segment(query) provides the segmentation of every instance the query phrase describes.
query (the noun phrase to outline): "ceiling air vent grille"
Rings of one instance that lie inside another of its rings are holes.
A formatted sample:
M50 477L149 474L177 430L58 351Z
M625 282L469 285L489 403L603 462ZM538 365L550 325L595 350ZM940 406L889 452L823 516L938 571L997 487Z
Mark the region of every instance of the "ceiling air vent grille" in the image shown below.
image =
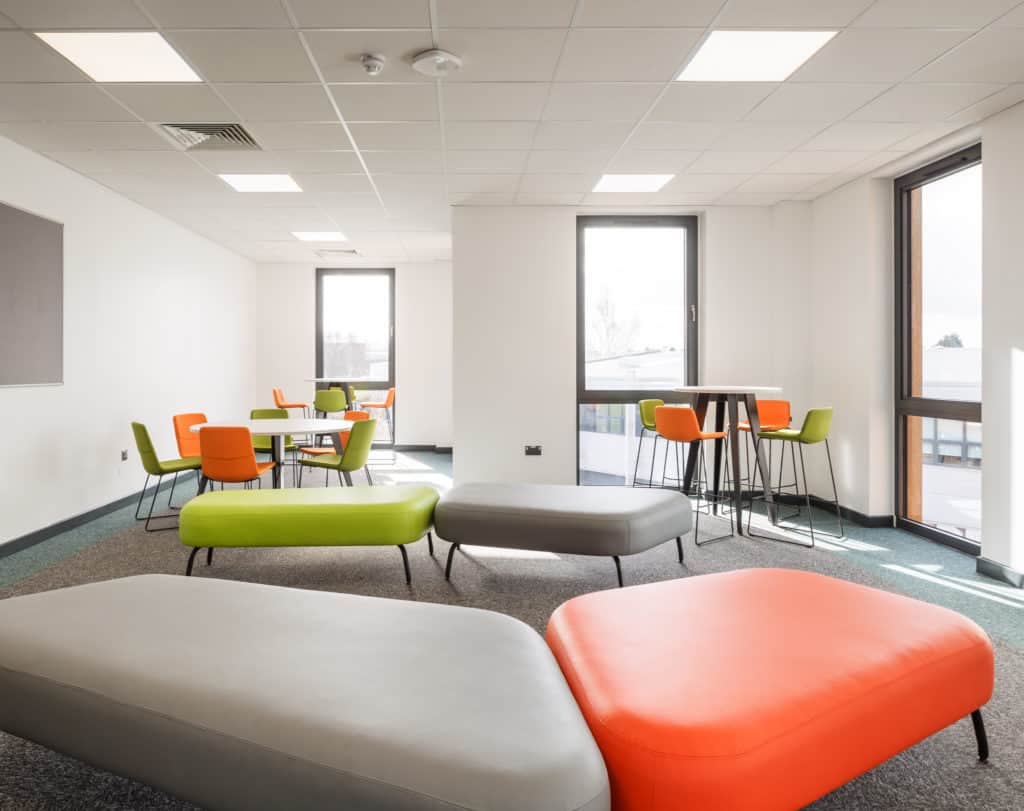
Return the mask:
M162 124L160 128L187 151L228 150L258 150L262 149L242 125L232 123L206 124L176 123L178 124Z

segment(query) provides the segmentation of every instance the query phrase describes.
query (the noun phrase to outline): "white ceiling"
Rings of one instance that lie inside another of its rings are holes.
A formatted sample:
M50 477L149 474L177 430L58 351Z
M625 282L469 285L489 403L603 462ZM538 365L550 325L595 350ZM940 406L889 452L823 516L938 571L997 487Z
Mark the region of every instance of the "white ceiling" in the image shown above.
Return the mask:
M440 261L450 256L449 206L511 204L689 206L720 204L766 205L815 197L1024 99L1024 3L1015 0L430 0L0 0L0 132L252 258L267 261L310 261L317 246L297 242L288 232L342 230L367 261ZM839 28L839 34L785 83L687 84L672 81L711 28ZM77 29L161 31L205 81L190 85L98 85L28 32ZM184 153L157 130L159 122L242 122L264 151ZM678 177L656 194L593 195L590 190L603 171L673 173ZM238 194L215 176L219 172L289 172L304 190L302 194ZM438 83L411 70L409 57L428 47L443 47L463 57L464 69ZM387 56L386 70L374 79L363 73L358 58L367 51Z

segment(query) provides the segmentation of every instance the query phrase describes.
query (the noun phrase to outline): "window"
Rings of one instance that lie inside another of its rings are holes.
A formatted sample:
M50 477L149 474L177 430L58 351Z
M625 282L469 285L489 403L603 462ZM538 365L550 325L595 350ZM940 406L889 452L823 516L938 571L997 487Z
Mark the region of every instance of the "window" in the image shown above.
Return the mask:
M630 484L636 476L645 480L650 476L652 441L644 441L644 458L637 467L636 456L641 426L636 403L643 398L658 398L673 403L687 400L674 389L697 381L697 219L693 217L636 216L632 217L590 216L577 219L577 357L579 482L583 484Z
M348 384L365 396L369 392L383 392L394 385L395 354L394 329L394 271L390 269L317 269L317 293L316 376ZM378 435L387 438L387 431L378 420Z
M981 479L982 447L981 411L982 335L982 170L980 146L972 147L896 180L897 252L897 478L897 520L901 526L975 552L981 538Z

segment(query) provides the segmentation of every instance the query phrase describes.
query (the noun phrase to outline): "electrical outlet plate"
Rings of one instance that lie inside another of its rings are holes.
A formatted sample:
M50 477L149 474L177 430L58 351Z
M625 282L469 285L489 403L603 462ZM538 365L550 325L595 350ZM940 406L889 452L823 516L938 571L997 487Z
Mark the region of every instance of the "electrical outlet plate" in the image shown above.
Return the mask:
M124 448L121 452L121 460L123 461L127 461L128 457L128 451Z
M538 456L542 455L542 445L525 445L525 455L530 456Z

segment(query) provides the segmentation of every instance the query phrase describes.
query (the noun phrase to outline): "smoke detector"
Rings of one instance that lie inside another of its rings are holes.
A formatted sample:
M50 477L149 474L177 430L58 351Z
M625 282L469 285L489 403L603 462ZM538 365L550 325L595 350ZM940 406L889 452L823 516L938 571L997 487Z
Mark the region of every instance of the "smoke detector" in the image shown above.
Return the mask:
M439 49L430 49L417 54L413 57L412 64L413 69L422 74L434 78L442 78L459 69L462 64L461 58L449 52Z
M385 58L381 55L367 53L363 55L360 60L362 66L364 70L369 76L374 77L378 75L383 71L385 64Z

